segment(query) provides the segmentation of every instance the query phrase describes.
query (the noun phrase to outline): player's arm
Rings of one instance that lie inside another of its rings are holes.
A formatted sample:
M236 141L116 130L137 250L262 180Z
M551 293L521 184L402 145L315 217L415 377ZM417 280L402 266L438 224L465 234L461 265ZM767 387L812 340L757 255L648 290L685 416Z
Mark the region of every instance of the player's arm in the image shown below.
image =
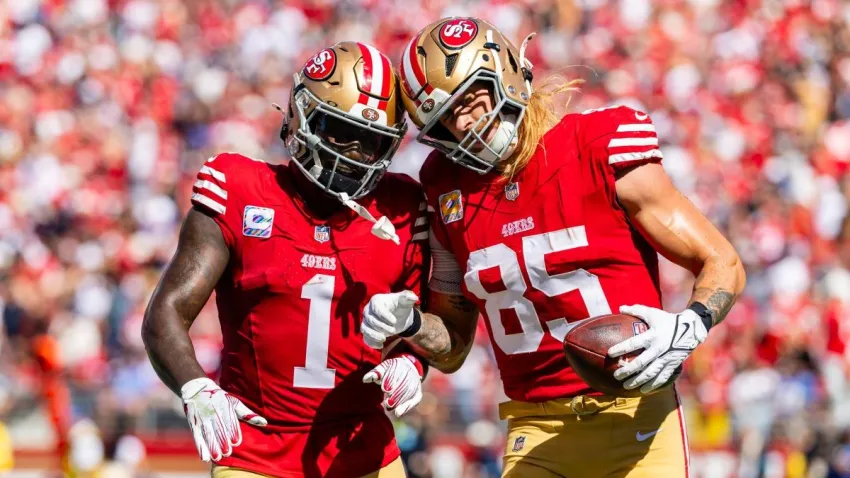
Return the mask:
M643 319L649 326L647 331L611 347L607 353L615 358L643 348L639 356L622 364L614 374L628 390L640 387L643 393L649 393L670 383L686 359L697 346L706 340L709 330L724 319L745 286L745 274L739 257L732 246L696 207L676 189L659 163L646 163L619 171L616 180L617 197L633 225L657 251L673 262L691 271L696 276L696 280L689 307L677 314L639 304L620 307L620 312L634 315Z
M205 377L205 373L196 358L195 353L188 331L200 311L206 303L229 262L230 254L219 227L212 218L192 207L183 223L176 251L171 261L166 267L146 309L142 329L142 337L153 367L160 378L175 394L180 395L182 385L196 378Z
M199 455L204 462L216 461L231 454L233 448L241 443L242 436L239 420L244 421L256 426L265 426L267 421L244 405L240 400L223 390L213 381L207 377L197 360L188 331L202 308L206 303L229 262L230 251L215 220L192 207L183 223L175 255L165 269L145 312L142 330L143 341L153 367L163 382L181 398Z
M367 344L375 348L381 348L386 339L398 334L417 355L426 359L432 366L445 373L451 373L460 368L472 346L479 314L475 305L464 297L461 290L462 273L454 255L445 249L432 232L430 239L432 273L428 283L424 311L415 308L417 296L409 291L393 294L379 294L373 297L365 309L361 330Z
M421 325L417 331L404 339L416 353L425 358L432 366L445 373L453 373L459 369L468 355L473 344L479 313L474 304L461 295L442 293L429 289L426 300L427 312L420 311Z
M745 274L740 258L730 243L686 197L676 189L659 163L649 163L625 170L619 174L616 184L617 195L632 223L659 253L671 261L691 271L696 279L690 303L699 302L711 312L713 326L720 323L726 316L745 286Z

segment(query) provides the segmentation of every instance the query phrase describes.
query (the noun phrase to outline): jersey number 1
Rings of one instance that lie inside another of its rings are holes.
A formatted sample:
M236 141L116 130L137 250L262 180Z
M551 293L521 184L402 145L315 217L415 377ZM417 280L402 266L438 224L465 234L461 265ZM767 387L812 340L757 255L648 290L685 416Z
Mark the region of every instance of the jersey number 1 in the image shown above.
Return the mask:
M334 294L335 276L316 274L302 288L301 297L310 301L308 319L307 341L305 366L294 368L293 383L295 387L327 389L335 387L335 370L327 367L329 347L331 310L331 302Z
M527 285L523 277L516 252L504 244L498 244L471 253L468 260L467 271L464 277L468 290L485 302L485 311L490 322L494 340L502 351L509 355L537 351L545 333L534 305L525 295ZM578 290L591 317L610 314L611 310L597 276L583 269L552 275L547 272L545 265L545 254L589 246L584 225L522 238L525 266L532 286L550 298ZM492 293L485 290L479 278L480 270L497 267L506 289ZM506 334L500 310L513 309L518 317L523 332ZM567 319L557 318L547 322L549 333L562 342L567 331Z

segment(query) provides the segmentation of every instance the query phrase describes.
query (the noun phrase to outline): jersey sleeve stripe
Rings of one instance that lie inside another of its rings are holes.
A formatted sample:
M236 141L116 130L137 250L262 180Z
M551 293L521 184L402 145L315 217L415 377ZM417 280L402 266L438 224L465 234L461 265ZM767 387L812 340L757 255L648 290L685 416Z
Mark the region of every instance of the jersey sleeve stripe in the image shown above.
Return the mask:
M226 183L226 179L225 174L221 172L210 167L204 164L200 170L200 174L206 174L214 178L220 182Z
M640 138L630 137L628 138L612 138L607 147L612 148L618 147L637 146L658 146L658 137L650 137Z
M210 191L223 199L227 200L227 192L213 182L207 180L203 180L199 179L194 184L195 187L199 189L205 189Z
M414 234L412 237L413 242L414 241L427 239L429 237L429 233L428 231L425 231Z
M614 164L624 162L654 158L663 159L662 153L658 148L643 152L634 152L614 154L609 156L609 164Z
M191 197L192 201L200 204L205 206L213 211L223 214L226 212L226 207L218 202L198 192L194 192Z
M427 224L428 221L427 217L423 216L418 218L417 218L413 227L420 226Z
M427 204L427 203L423 201L419 204L418 211L422 211L426 210Z
M435 212L435 210L433 206L429 205L427 205L427 211L430 212Z
M617 127L617 132L655 132L655 128L653 124L622 124Z

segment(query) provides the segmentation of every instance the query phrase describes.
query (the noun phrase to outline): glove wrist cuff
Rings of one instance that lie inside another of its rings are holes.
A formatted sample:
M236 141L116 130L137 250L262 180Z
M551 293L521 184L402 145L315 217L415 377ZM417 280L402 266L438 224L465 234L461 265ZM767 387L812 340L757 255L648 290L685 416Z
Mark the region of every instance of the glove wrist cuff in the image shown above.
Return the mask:
M415 368L419 374L420 380L424 378L425 374L425 364L416 356L410 353L404 353L400 358L409 360Z
M212 380L206 377L200 377L186 382L181 388L181 397L184 402L195 397L200 392L208 387L218 388L218 385Z
M706 333L708 333L714 324L714 320L713 313L703 304L695 300L687 309L694 312L698 316L705 327Z
M411 309L412 320L411 325L398 335L403 338L408 338L413 336L420 330L422 323L421 314L415 307Z

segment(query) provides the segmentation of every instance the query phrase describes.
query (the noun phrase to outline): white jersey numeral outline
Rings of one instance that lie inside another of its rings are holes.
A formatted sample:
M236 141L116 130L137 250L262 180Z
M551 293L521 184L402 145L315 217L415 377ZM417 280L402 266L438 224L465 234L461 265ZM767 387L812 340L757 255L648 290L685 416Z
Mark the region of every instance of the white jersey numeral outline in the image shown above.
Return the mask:
M495 342L504 353L509 355L533 352L539 348L545 333L534 305L525 295L528 287L522 274L516 252L502 243L475 251L470 254L464 279L469 291L485 302L485 309ZM556 231L523 237L523 251L525 267L532 286L549 297L554 297L573 291L578 290L591 317L610 314L611 310L598 277L583 269L551 275L545 269L545 255L588 246L585 226L577 226ZM506 290L490 293L484 289L479 276L480 271L497 266ZM556 318L546 322L550 334L561 343L568 332L581 321L568 323L566 318ZM500 310L513 309L519 318L522 332L506 334Z
M327 368L330 336L331 304L334 292L335 277L323 274L315 274L302 288L301 298L310 300L308 321L305 367L294 367L293 386L301 388L326 389L334 388L335 383L335 369Z

